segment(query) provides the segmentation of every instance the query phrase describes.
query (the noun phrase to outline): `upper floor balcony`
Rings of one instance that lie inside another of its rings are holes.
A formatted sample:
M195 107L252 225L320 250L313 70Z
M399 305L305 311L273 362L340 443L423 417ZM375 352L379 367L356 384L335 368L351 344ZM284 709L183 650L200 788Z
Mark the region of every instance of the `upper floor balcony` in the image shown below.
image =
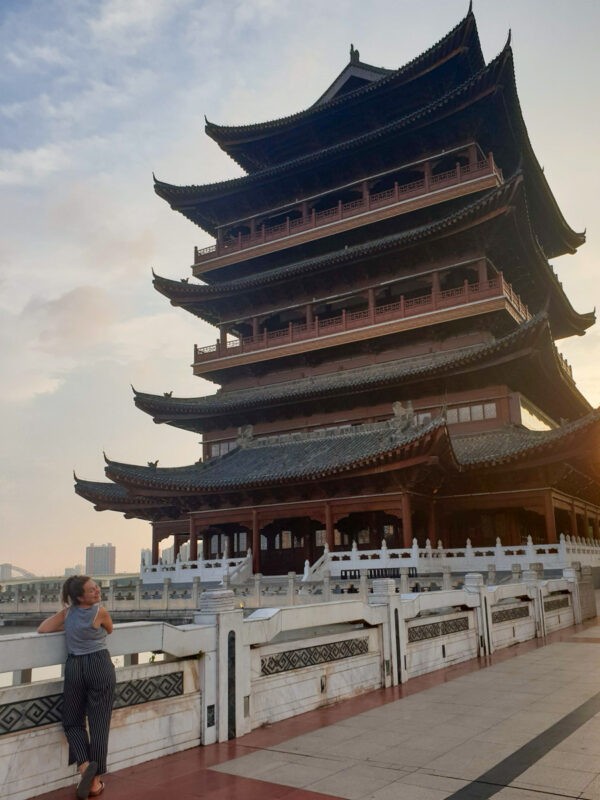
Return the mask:
M340 189L337 194L353 199L335 199L335 191L312 202L305 201L268 220L249 219L239 224L235 236L220 230L216 244L200 249L194 248L194 273L198 275L207 271L317 239L412 211L416 209L485 189L500 185L503 179L501 170L496 166L492 152L484 158L474 144L467 149L468 156L457 156L453 168L436 172L437 165L447 162L454 154L441 156L396 170L396 178L390 187L382 191L371 191L382 183L382 176L377 176ZM420 174L420 178L403 183L403 177Z
M323 319L316 316L310 320L310 311L306 322L290 322L286 327L273 330L266 329L251 336L235 339L223 337L214 344L194 348L194 374L201 375L216 370L305 352L374 338L466 317L500 311L506 312L519 324L532 318L529 310L500 272L493 277L474 283L465 281L460 287L442 290L432 286L428 292L416 297L401 295L393 302L377 306L371 293L367 308L355 311L343 310L340 314Z

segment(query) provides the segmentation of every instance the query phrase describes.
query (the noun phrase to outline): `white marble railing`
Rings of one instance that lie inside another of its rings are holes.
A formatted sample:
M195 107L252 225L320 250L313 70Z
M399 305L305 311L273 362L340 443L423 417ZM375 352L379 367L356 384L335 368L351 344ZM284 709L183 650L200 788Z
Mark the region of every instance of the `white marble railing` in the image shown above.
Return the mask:
M270 721L286 718L375 688L392 686L441 667L490 653L497 649L582 620L583 594L591 588L590 569L567 569L561 579L539 580L540 570L527 570L521 582L487 587L481 574L466 574L463 589L401 595L395 580L376 580L367 594L363 575L359 593L321 603L256 609L249 614L238 607L232 590L224 589L202 594L195 624L179 627L151 622L117 625L109 641L112 656L157 651L167 654L163 662L128 666L117 671L117 683L121 685L121 706L115 706L110 741L109 770L119 769L172 752L228 739L231 703L235 703L236 737ZM74 782L74 768L66 768L66 745L56 716L49 722L26 716L27 707L58 709L61 687L60 679L27 682L30 668L52 666L65 661L64 633L44 635L24 634L0 636L0 672L20 676L21 684L0 688L0 707L15 711L0 716L0 784L7 800L23 800ZM150 695L131 700L141 683L154 687ZM235 668L235 694L231 696L227 675ZM43 749L44 759L35 756Z
M251 568L251 557L250 550L246 556L233 558L226 557L219 559L199 559L195 561L178 561L168 564L158 564L148 565L142 564L140 574L143 584L161 584L167 577L174 583L191 583L196 576L203 583L221 583L225 574L236 574L243 571L249 563Z
M457 573L479 572L491 569L500 572L510 572L516 564L524 570L532 563L541 563L544 569L561 570L576 562L588 566L600 566L600 541L562 535L556 544L534 544L530 535L525 544L505 546L497 538L495 546L473 546L468 539L464 548L443 548L441 541L434 549L428 539L424 548L419 547L416 538L411 548L405 549L388 548L384 540L379 550L358 550L355 542L351 550L330 552L326 546L323 555L313 566L306 565L304 575L306 581L316 580L328 573L332 579L358 576L361 571L371 572L372 577L399 577L401 568L415 570L418 575L441 572L445 566Z

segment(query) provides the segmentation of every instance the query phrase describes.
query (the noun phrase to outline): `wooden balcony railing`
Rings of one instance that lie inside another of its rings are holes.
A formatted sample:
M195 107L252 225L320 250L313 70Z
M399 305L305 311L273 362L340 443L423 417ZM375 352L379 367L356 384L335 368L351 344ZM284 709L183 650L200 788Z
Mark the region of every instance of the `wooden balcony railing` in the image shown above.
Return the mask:
M495 175L502 181L501 170L496 166L491 152L487 158L465 166L458 164L454 169L405 184L395 183L393 188L344 203L340 200L336 205L318 212L313 209L312 214L296 219L288 219L284 222L270 227L263 225L254 233L228 238L221 242L204 248L195 248L194 263L197 265L215 258L274 241L286 238L291 235L307 231L369 212L403 203L407 200L439 191L442 189L489 175Z
M266 330L260 334L201 347L194 346L194 363L198 364L223 358L333 335L339 333L382 324L439 311L484 300L503 297L508 301L517 317L522 321L530 319L531 315L527 307L502 276L472 284L465 282L461 287L435 292L430 292L421 296L409 298L402 296L395 302L353 312L343 311L340 315L324 319L315 318L311 323L290 323L287 327L271 331Z

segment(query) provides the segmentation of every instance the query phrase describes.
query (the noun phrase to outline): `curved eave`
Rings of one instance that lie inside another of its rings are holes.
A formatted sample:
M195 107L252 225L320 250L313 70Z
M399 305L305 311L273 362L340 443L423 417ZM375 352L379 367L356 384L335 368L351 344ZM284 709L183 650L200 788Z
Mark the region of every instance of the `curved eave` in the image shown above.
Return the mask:
M344 436L285 440L285 444L255 443L235 449L224 456L205 463L175 468L144 467L108 461L105 472L109 479L138 494L155 494L180 496L255 489L276 486L294 485L351 476L384 465L395 465L401 470L403 461L427 456L433 447L439 447L439 438L447 435L443 420L435 420L426 426L396 435L385 423L378 432L357 432Z
M175 186L155 180L155 191L176 209L211 234L216 236L216 228L248 212L241 207L231 216L237 197L243 206L245 193L258 184L262 190L271 192L270 185L279 185L286 176L308 170L317 174L322 164L332 167L335 161L362 150L373 148L392 136L411 133L463 112L484 99L492 97L499 101L493 113L504 115L513 135L512 147L521 155L536 222L535 226L547 256L552 257L576 250L585 240L584 235L571 229L562 214L533 152L522 116L516 88L512 51L508 43L504 49L492 62L470 79L431 103L377 129L286 162L236 179L202 186ZM285 202L280 196L273 203Z
M168 298L174 307L180 307L212 325L219 325L220 317L217 311L213 308L214 300L214 292L210 291L212 287L168 279L153 273L153 285L156 291Z
M382 390L400 383L404 385L427 382L440 377L487 368L500 358L504 364L511 355L516 359L530 359L536 351L543 351L542 363L555 389L554 398L560 410L555 416L573 417L588 413L592 407L567 376L552 338L547 316L540 314L511 333L492 343L469 347L457 352L440 352L428 358L409 359L317 377L300 379L286 383L195 398L177 398L166 395L161 396L134 391L134 401L137 408L150 415L157 424L163 423L199 433L205 429L210 421L222 416L260 411L264 408L322 401L352 392L355 396L362 393Z
M432 72L439 66L447 63L449 59L467 52L472 73L477 72L485 66L474 15L470 8L466 17L438 42L406 64L395 70L374 70L385 74L381 78L347 93L323 102L319 99L307 109L285 117L260 123L235 126L219 125L206 120L205 132L246 171L257 170L258 159L265 161L265 141L287 136L289 132L326 122L332 124L340 113L347 113L366 102L375 103L379 95L404 86L418 78ZM351 62L330 85L333 86L351 65ZM255 154L254 148L257 142L261 143L261 154ZM365 69L373 71L373 66L359 62Z
M520 174L506 181L500 186L484 193L475 200L468 197L463 205L440 219L403 231L360 244L341 247L336 251L312 258L308 258L250 276L210 285L202 285L178 282L154 275L154 287L175 305L185 308L211 322L215 315L212 305L223 298L255 289L259 290L273 284L333 267L352 263L396 248L408 246L426 239L447 235L454 229L476 221L480 217L488 216L509 206L522 178Z
M566 457L574 458L577 450L582 454L593 452L597 453L600 446L600 409L594 409L585 416L549 431L538 432L522 430L503 431L471 437L453 437L453 444L457 459L463 471L472 471L486 468L503 467L520 464L535 459L547 457L552 460L559 460ZM464 446L473 451L470 455L465 455ZM495 451L487 455L486 449Z
M537 214L536 218L547 219L545 230L537 232L543 242L545 256L551 258L568 253L573 254L585 241L585 233L574 231L567 222L557 202L534 152L522 112L517 90L513 56L506 63L506 76L509 82L499 87L508 103L512 108L512 112L507 112L517 125L523 161L526 166L528 195L537 198L543 209L542 214Z
M352 245L318 257L306 259L242 278L206 285L174 281L154 275L154 285L157 291L170 299L172 305L180 307L211 324L218 325L221 320L220 310L222 302L243 293L262 290L266 287L319 271L352 263L388 250L407 246L424 239L449 234L452 230L487 217L496 211L520 204L520 211L512 216L521 233L521 240L537 262L542 279L550 289L553 307L559 316L553 323L557 339L582 334L595 323L595 312L579 313L574 309L537 241L530 217L525 188L526 180L522 172L518 172L498 188L487 191L474 201L468 197L464 205L439 220L362 244Z
M127 517L153 518L157 512L164 512L166 507L171 505L170 501L157 497L139 496L132 494L123 486L113 483L89 481L76 478L74 487L75 493L84 499L92 503L97 511L111 510L122 513Z
M549 288L552 311L552 325L555 338L564 338L574 335L583 335L588 328L595 324L596 319L594 311L581 313L575 310L566 294L562 285L547 259L535 234L530 214L525 178L523 189L519 193L515 193L515 204L520 206L519 211L513 216L519 237L524 246L531 255L533 263L537 263L540 273L545 284Z
M512 59L512 54L508 46L487 66L470 79L442 97L402 118L350 139L277 165L241 177L203 185L176 186L154 178L154 189L157 195L166 200L174 210L178 211L212 235L216 235L216 226L220 223L208 205L218 200L230 202L234 194L250 189L257 184L267 184L280 180L288 174L309 169L314 172L323 163L342 157L347 153L363 147L375 146L379 140L416 125L421 127L429 123L437 112L446 118L450 113L453 102L459 108L494 92L498 80L508 59ZM201 205L207 206L203 213Z

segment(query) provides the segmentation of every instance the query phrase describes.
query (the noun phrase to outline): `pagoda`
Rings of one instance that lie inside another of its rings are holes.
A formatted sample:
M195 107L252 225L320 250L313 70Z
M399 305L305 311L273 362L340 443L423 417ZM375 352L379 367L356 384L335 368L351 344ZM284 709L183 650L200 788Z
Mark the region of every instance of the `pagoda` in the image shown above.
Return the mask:
M254 572L279 575L315 562L325 550L409 547L414 540L447 546L510 544L555 542L560 534L597 538L600 513L600 415L580 393L555 341L587 331L596 315L575 311L548 260L577 250L586 238L566 223L532 149L518 100L510 39L496 58L485 64L471 8L464 19L434 46L398 70L365 64L352 46L348 64L310 108L287 117L238 127L206 122L206 133L245 171L243 177L206 185L175 186L155 179L155 193L214 238L212 246L194 250L193 281L154 276L154 287L174 305L216 327L214 344L194 347L193 372L219 387L210 396L184 398L133 391L136 406L159 422L202 435L202 455L195 464L173 468L106 461L107 483L76 479L76 492L101 509L151 521L153 564L158 561L160 541L174 535L175 551L189 541L189 560L243 555L251 547Z

